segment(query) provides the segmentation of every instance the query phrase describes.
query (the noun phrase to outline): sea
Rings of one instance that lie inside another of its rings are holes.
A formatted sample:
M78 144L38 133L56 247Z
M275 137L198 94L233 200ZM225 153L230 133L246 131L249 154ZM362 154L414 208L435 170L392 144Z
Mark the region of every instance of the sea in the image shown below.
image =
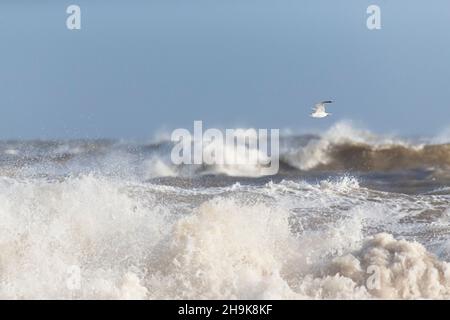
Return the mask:
M279 172L274 175L264 175L258 166L220 165L174 165L171 159L172 142L169 137L160 137L144 142L104 139L60 140L0 140L0 298L7 299L450 299L450 134L431 137L405 137L389 134L377 134L340 121L322 132L299 134L285 132L280 135Z

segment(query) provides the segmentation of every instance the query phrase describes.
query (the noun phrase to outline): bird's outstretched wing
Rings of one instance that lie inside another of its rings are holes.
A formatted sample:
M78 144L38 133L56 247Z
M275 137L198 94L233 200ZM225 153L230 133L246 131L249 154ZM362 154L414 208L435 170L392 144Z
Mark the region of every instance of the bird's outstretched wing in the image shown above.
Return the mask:
M318 102L312 110L316 112L325 112L325 104L329 104L334 102L330 100L326 100L328 101L323 101L319 103Z
M316 113L325 112L325 105L322 103L318 103L318 105L317 103L313 109L314 112Z

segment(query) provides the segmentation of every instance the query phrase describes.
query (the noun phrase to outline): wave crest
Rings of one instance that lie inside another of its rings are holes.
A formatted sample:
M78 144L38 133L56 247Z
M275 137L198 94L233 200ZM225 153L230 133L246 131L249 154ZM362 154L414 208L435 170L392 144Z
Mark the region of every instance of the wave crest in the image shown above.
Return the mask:
M367 171L386 171L412 169L443 168L450 168L450 144L443 144L437 145L421 143L416 143L388 136L378 136L364 130L357 130L347 123L343 122L335 125L323 135L309 141L305 146L289 151L281 156L283 161L288 165L303 171L315 170L338 171L346 170Z

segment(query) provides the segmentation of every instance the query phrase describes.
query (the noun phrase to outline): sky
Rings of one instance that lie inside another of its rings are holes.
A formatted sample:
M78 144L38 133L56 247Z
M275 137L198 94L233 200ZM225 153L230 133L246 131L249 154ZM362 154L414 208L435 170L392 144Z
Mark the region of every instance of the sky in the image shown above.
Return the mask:
M404 135L433 135L450 126L450 0L423 1L417 0L346 0L149 0L145 1L89 0L54 1L1 0L0 5L0 139L48 139L103 138L148 139L158 132L181 128L192 130L194 120L202 120L205 127L229 128L242 127L291 129L296 132L323 130L346 118L374 131ZM308 117L311 108L318 100L336 100L331 107L334 116L319 120ZM81 30L68 30L66 26L66 9L71 3L81 7ZM381 10L381 30L369 30L366 25L368 5L377 4Z

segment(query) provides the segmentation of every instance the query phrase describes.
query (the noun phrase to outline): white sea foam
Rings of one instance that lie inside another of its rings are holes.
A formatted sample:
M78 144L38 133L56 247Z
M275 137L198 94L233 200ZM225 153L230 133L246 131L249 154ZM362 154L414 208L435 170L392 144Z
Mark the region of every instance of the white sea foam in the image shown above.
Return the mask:
M327 267L332 277L339 277L351 280L353 293L357 287L369 297L389 299L409 299L426 298L441 299L450 297L450 264L439 260L425 249L421 244L402 240L395 240L390 234L382 234L367 238L362 248L354 253L336 258ZM369 278L372 276L372 272L368 272L370 266L379 273L374 276L379 277L377 286L368 285ZM331 276L327 276L318 281L320 283ZM322 291L320 285L318 290Z
M401 146L409 148L420 149L424 146L420 144L412 144L411 142L389 135L377 135L367 130L358 128L349 121L342 121L335 124L317 139L313 139L305 146L286 153L283 157L287 160L289 164L301 170L309 170L321 165L327 165L332 159L329 151L332 146L348 144L353 145L361 144L371 146L374 150L386 148L393 146Z
M149 179L157 177L176 177L178 174L175 166L169 164L158 157L153 157L148 159L143 162L143 179Z
M400 220L414 212L445 203L446 197L424 196L420 199L380 194L360 187L358 181L351 177L314 183L287 181L252 187L239 184L221 188L190 189L125 181L90 174L60 180L0 178L0 298L76 298L135 299L204 298L241 299L376 298L449 298L448 264L429 253L421 244L404 240L397 240L387 234L371 236L378 229L402 232ZM369 265L376 265L382 272L381 289L369 290L366 285L369 275L366 270ZM74 266L79 272L78 286L72 284Z
M163 234L164 209L146 209L123 192L119 185L89 176L59 182L2 180L0 187L0 214L1 220L0 231L0 296L4 298L70 298L74 297L97 298L115 298L130 297L130 292L124 293L122 288L137 287L136 279L129 275L128 267L144 262L148 248L152 247ZM80 290L69 290L66 284L71 266L80 266L82 278ZM143 292L133 288L134 292Z

